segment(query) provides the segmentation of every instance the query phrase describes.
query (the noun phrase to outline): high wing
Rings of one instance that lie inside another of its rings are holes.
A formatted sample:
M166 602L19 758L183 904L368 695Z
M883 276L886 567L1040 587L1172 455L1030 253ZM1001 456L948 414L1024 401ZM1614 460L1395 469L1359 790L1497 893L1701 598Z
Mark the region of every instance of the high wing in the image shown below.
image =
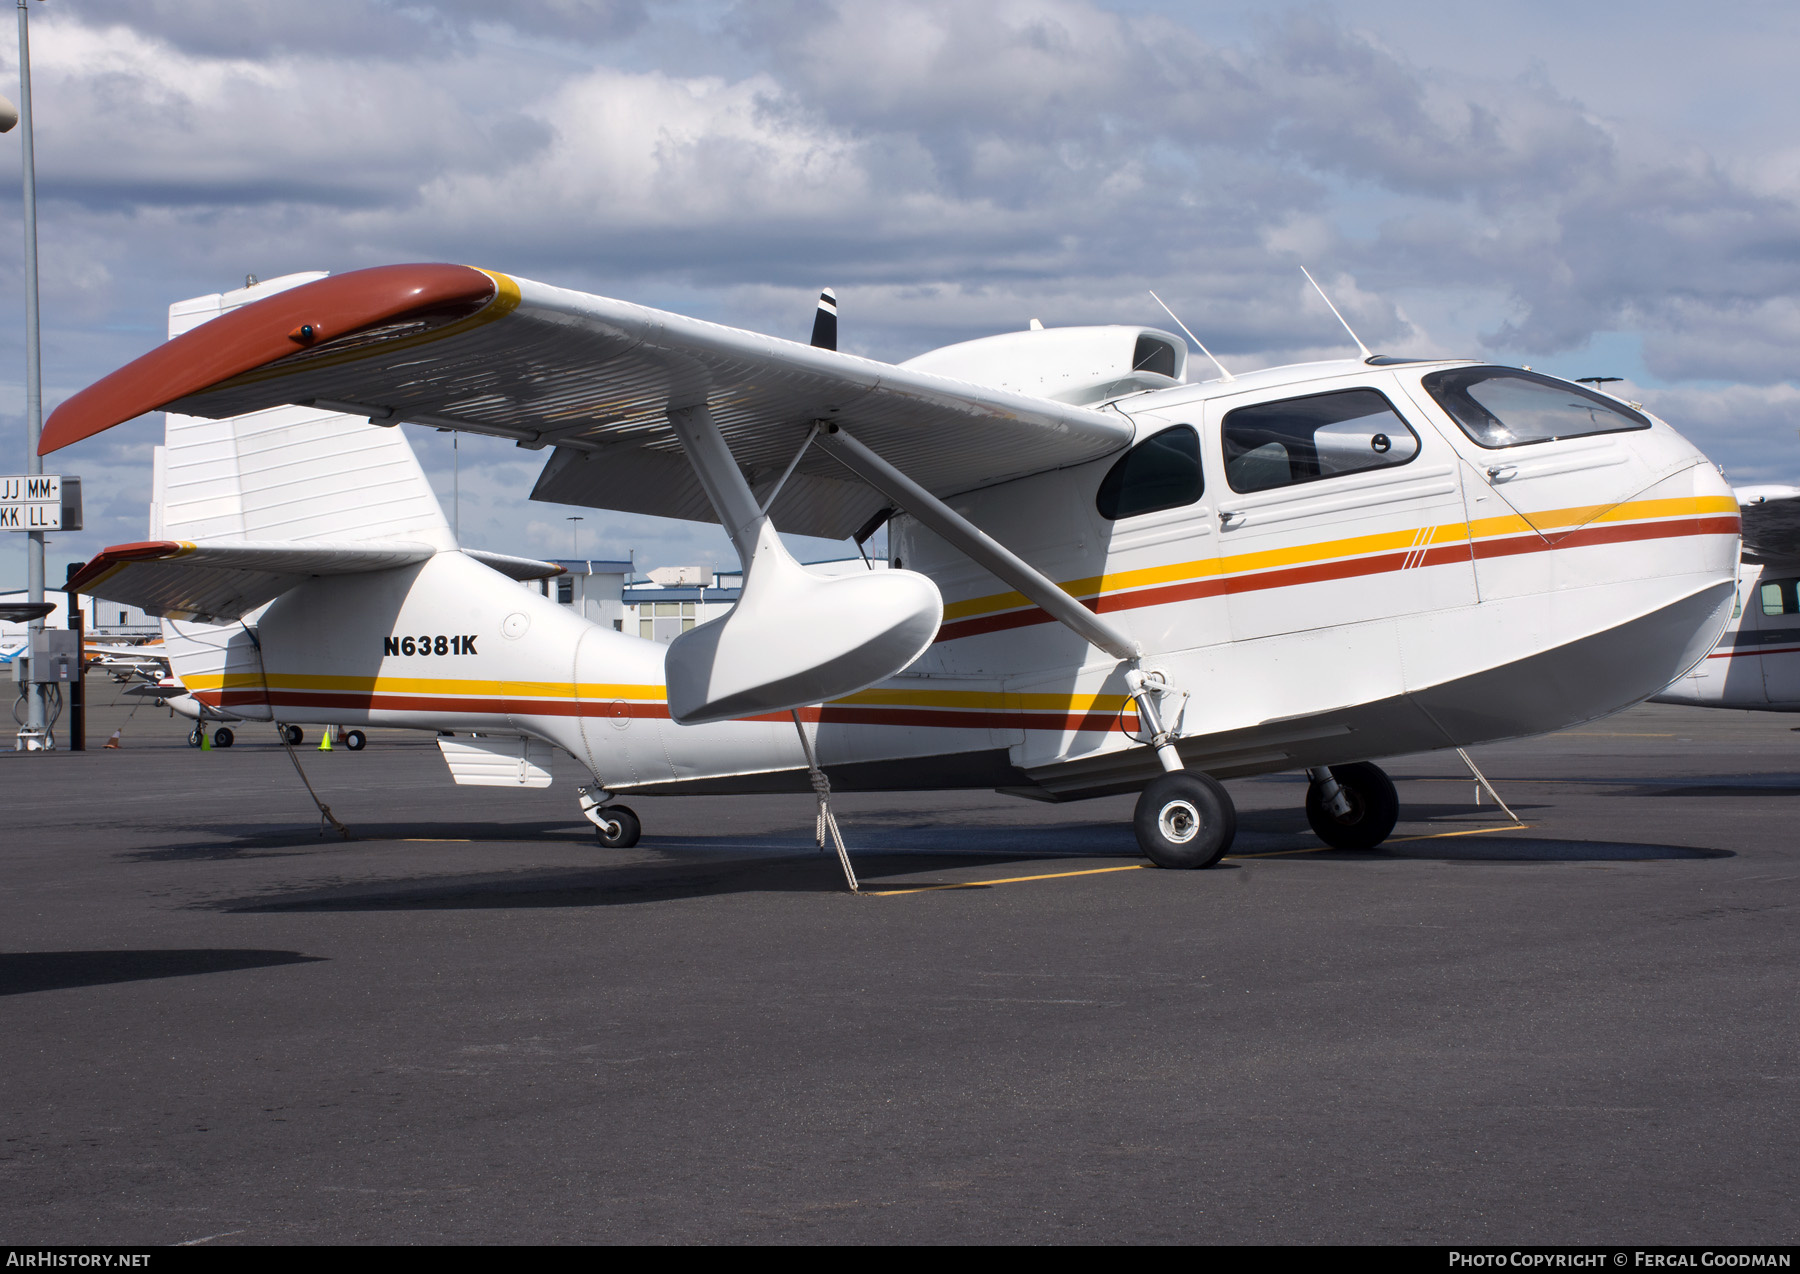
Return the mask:
M1740 506L1742 533L1742 553L1746 560L1776 563L1800 563L1800 487L1771 484L1734 489Z
M818 422L841 425L928 491L943 495L1104 456L1129 442L1131 422L1115 413L977 385L469 267L405 264L322 278L232 311L166 343L66 401L46 422L41 449L45 454L153 409L221 419L289 402L366 415L380 425L407 421L513 439L526 448L557 448L534 492L539 498L698 520L718 520L667 419L671 409L706 405L759 498L775 486ZM784 530L842 538L883 507L885 500L815 448L803 455L769 512Z
M156 541L110 547L102 551L68 582L71 590L140 607L150 613L171 618L230 622L311 577L374 572L425 561L440 550L431 544L398 540L339 543L234 541L214 543ZM551 563L480 551L468 551L468 555L515 580L529 580L561 574L563 569Z

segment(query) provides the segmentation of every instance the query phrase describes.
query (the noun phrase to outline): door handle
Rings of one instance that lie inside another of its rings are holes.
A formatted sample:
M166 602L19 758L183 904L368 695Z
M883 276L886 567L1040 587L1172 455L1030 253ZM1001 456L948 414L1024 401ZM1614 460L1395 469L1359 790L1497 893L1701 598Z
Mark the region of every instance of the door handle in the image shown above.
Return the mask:
M1241 512L1220 510L1218 515L1222 531L1232 529L1234 524L1241 524L1247 515Z
M1489 467L1486 471L1491 483L1499 483L1507 481L1517 475L1517 466L1506 465Z

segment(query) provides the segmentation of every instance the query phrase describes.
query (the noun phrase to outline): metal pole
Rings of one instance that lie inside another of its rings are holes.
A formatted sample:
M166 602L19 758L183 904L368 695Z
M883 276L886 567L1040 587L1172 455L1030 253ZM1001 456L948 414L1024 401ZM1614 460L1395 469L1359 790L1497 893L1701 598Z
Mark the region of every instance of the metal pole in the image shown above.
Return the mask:
M24 256L26 299L26 380L27 474L41 474L44 466L38 452L42 423L42 406L34 153L29 61L27 0L18 0L18 25L23 186ZM44 538L41 530L27 533L28 599L35 603L44 601ZM33 746L44 745L46 718L44 688L40 681L28 685L28 730L34 737ZM30 621L29 630L34 641L45 628L43 619Z
M68 684L67 719L64 732L70 751L86 751L85 674L85 618L80 607L80 595L68 589L65 593L67 612L67 627L76 633L76 673ZM70 580L78 568L72 564L69 569Z

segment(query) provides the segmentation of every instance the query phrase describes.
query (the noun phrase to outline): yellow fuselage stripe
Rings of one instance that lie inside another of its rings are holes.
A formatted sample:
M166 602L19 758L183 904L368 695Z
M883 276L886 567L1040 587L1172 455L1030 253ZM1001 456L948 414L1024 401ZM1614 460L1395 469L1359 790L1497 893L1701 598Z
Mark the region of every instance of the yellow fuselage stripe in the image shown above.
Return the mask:
M1072 596L1084 598L1218 575L1236 575L1327 560L1573 527L1595 522L1643 521L1708 513L1737 513L1736 500L1728 497L1686 497L1559 509L1533 515L1535 524L1516 514L1432 526L1428 539L1421 540L1420 528L1317 542L1237 555L1167 564L1063 582L1058 586ZM988 595L945 604L946 622L1032 604L1017 591Z

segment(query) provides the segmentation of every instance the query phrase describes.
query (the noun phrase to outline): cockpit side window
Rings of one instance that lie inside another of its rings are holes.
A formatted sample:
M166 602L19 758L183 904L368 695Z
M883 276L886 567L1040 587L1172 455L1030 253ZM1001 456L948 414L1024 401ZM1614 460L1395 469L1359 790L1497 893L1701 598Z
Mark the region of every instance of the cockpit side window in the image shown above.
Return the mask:
M1102 480L1096 498L1097 508L1103 518L1115 520L1177 507L1198 501L1203 491L1197 431L1191 426L1179 425L1164 430L1135 445L1113 465Z
M1501 448L1604 433L1650 428L1649 418L1613 399L1571 383L1524 370L1499 367L1461 367L1429 373L1421 379L1425 389L1471 439L1484 448Z
M1236 492L1256 492L1370 469L1404 464L1417 456L1420 446L1418 435L1401 419L1385 396L1372 388L1359 388L1243 407L1228 412L1223 419L1222 436L1227 482Z

